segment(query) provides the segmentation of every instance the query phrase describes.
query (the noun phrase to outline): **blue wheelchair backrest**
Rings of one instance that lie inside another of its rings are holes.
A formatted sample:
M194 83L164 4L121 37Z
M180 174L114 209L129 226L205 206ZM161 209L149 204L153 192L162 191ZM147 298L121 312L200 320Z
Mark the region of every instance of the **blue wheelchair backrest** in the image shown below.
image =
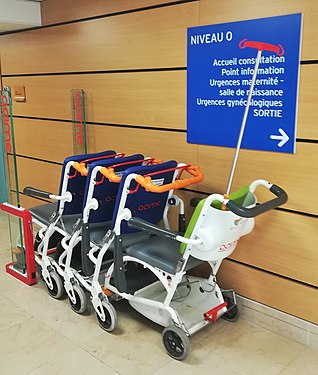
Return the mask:
M72 202L66 202L63 211L63 215L80 214L82 210L84 192L87 178L79 173L74 173L74 177L68 179L67 186L67 190L72 193ZM116 155L116 152L112 150L104 151L103 152L88 154L77 155L68 157L64 160L62 170L60 183L59 194L61 194L65 170L67 163L71 161L78 162L86 161L85 162L87 166L97 158L102 160ZM72 167L71 171L76 172ZM58 208L59 210L59 203Z
M99 223L109 221L112 219L115 204L119 187L119 183L111 182L98 173L97 178L97 183L94 187L93 197L98 201L98 209L90 211L88 223ZM85 190L83 204L83 209L84 209L87 199L89 184L92 183L91 176L93 169L98 166L107 168L112 167L117 175L121 176L126 169L133 166L141 166L144 161L144 156L141 154L136 154L130 156L107 160L99 160L92 163L89 166L87 178L87 184Z
M143 219L154 224L158 224L163 217L169 194L169 191L162 193L157 193L147 192L144 188L140 186L136 189L137 185L136 181L132 181L129 188L130 191L137 190L133 193L127 195L125 207L129 209L134 217L142 218ZM159 164L146 166L132 167L125 170L120 181L112 222L112 229L114 229L119 209L120 200L124 190L124 184L127 177L133 173L142 175L146 175L157 172L152 178L151 176L153 182L158 185L167 184L172 182L177 165L176 161L173 160ZM124 220L121 224L120 233L123 234L132 233L138 231L138 230L128 227L127 223Z

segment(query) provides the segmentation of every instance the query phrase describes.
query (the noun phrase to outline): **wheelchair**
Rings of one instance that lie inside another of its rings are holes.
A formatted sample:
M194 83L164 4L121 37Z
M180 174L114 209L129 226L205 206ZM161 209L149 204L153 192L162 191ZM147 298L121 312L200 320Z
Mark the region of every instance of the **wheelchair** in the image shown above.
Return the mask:
M190 336L221 317L231 321L236 321L239 311L234 290L222 290L217 283L216 275L223 259L229 256L235 249L240 238L248 234L253 230L255 217L287 202L287 195L283 189L264 180L257 180L227 197L219 194L212 194L197 204L185 233L181 234L165 229L138 215L125 203L121 202L115 226L117 244L115 248L114 261L110 266L105 276L104 289L112 300L126 299L133 308L146 317L164 327L162 335L163 344L168 354L176 360L184 360L189 352ZM131 265L137 265L151 273L154 281L131 291L126 276ZM145 231L150 237L145 241L126 247L122 246L118 229L122 226ZM130 190L129 183L134 182L155 194L159 191L168 191L173 188L177 188L177 184L169 184L158 187L151 182L150 178L131 174L126 190ZM259 186L264 186L277 197L258 205L255 190ZM203 262L207 262L210 268L209 278L191 276L189 271ZM108 312L109 327L115 314Z
M132 162L124 162L125 157L121 162L114 165L97 162L91 165L90 172L83 210L83 220L67 244L64 238L61 244L65 250L66 258L64 265L64 283L72 309L79 314L85 313L87 306L86 292L90 292L90 297L100 326L107 331L113 330L118 322L113 306L109 303L107 293L101 286L100 278L106 271L109 266L118 255L118 243L115 239L115 232L120 234L120 242L122 246L127 247L149 239L148 233L130 228L126 225L116 228L124 200L132 211L156 224L163 221L165 227L169 228L167 217L169 204L176 205L172 190L154 194L136 186L132 190L127 188L127 181L133 173L143 175L155 174L156 178L154 182L159 188L161 184L174 182L180 176L180 172L187 168L186 164L179 164L175 161L158 163L148 159L142 160L143 164L132 166ZM154 280L150 272L143 272L143 268L132 266L127 273L131 289L138 289ZM74 253L79 251L80 246L81 262L75 266L74 259ZM187 184L193 183L194 180L202 179L203 174L199 174L187 180ZM112 204L113 210L105 207L105 201ZM119 182L115 196L114 192L114 182ZM142 278L137 276L143 274Z
M98 153L71 156L65 159L62 167L59 192L57 195L28 186L24 188L23 193L30 196L48 199L51 199L58 202L53 202L34 207L28 210L32 216L32 220L33 228L36 232L34 244L35 256L38 271L45 283L49 294L54 298L59 298L63 295L64 291L61 279L53 264L54 262L54 255L57 246L62 239L70 237L76 222L80 219L82 212L83 198L86 182L87 169L91 163L97 160L105 160L123 157L124 153L117 153L113 150L109 150Z

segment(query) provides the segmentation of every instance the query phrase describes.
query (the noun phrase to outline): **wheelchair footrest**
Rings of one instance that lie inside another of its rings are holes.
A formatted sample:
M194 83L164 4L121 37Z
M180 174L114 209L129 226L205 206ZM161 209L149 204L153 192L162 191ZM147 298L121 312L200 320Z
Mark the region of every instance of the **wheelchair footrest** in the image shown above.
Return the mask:
M223 303L215 307L207 312L203 314L204 318L204 320L210 323L214 322L215 323L217 319L218 312L223 308L227 306L227 302L223 302Z

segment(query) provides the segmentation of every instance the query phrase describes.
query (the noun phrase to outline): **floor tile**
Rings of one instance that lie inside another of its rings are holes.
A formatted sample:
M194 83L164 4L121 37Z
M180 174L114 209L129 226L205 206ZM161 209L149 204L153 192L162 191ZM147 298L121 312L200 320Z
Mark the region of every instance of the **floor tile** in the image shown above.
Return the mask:
M268 329L280 331L280 326L265 317L261 317L252 324L252 316L242 310L242 318L235 323L230 323L221 319L198 332L191 337L189 354L183 363L168 357L162 343L162 328L139 314L125 301L115 302L114 306L118 315L118 328L110 333L103 331L99 326L91 306L89 314L81 316L71 310L67 299L55 300L48 295L44 283L40 280L35 286L27 286L5 272L5 264L11 260L6 221L0 213L0 374L21 375L62 375L67 374L88 375L92 374L147 375L183 374L220 375L316 375L318 366L318 352L283 336L291 336L287 325L278 335ZM308 344L318 349L318 335L306 332Z
M20 281L18 280L14 277L7 273L6 274L5 265L1 263L0 268L1 268L0 273L0 294L2 293L6 293L12 290L16 290L16 291L21 288L24 284ZM21 298L21 294L20 297L18 298Z
M19 375L25 374L30 371L44 365L53 358L57 358L65 352L75 348L74 344L53 329L33 318L26 317L24 321L5 330L1 331L0 340L0 352L1 374L8 374Z
M303 352L304 346L280 336L262 328L252 325L242 319L235 323L226 323L222 328L217 330L210 336L205 336L202 340L195 335L190 338L191 344L191 349L189 354L184 362L173 361L163 367L154 374L161 375L168 373L178 373L182 371L183 375L192 374L197 371L200 375L211 374L221 374L252 375L257 374L276 375L292 362L292 360Z
M5 330L16 325L24 322L32 317L32 315L28 314L24 309L1 294L0 295L0 333Z
M152 374L153 372L169 362L169 358L165 353L161 345L161 328L147 319L143 317L131 308L125 301L113 304L118 314L118 328L111 333L105 332L100 328L101 333L97 339L87 341L83 344L87 350L102 361L111 366L114 370L123 375L145 375Z
M286 367L283 371L278 374L280 375L316 375L318 372L318 354L316 350L311 350L307 348L303 350L300 356L299 356Z
M299 319L291 315L285 313L249 300L245 298L241 298L242 302L241 318L252 322L257 325L262 327L294 341L307 345L309 344L309 334L310 330L314 330L317 326L304 320Z
M82 349L77 348L70 351L62 353L59 357L53 358L48 362L41 366L27 373L26 375L63 375L67 374L86 375L90 374L97 375L118 375L118 373L113 370L108 366L91 355Z
M62 300L57 300L51 297L46 290L44 283L41 279L36 285L29 287L31 286L23 285L23 298L21 298L21 289L11 290L3 293L8 298L13 301L19 299L19 303L26 311L30 313L40 321L53 328L74 342L80 342L84 340L88 337L97 337L101 333L96 319L94 315L86 316L79 315L72 311L66 298Z

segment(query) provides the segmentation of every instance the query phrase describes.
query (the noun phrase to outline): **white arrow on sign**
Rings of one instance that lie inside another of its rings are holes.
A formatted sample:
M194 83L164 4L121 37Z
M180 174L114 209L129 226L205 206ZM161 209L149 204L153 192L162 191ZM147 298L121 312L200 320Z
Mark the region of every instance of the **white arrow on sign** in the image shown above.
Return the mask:
M270 135L270 138L276 140L280 140L279 144L278 142L278 147L282 147L289 139L289 137L282 128L279 128L278 130L280 134L281 135Z

